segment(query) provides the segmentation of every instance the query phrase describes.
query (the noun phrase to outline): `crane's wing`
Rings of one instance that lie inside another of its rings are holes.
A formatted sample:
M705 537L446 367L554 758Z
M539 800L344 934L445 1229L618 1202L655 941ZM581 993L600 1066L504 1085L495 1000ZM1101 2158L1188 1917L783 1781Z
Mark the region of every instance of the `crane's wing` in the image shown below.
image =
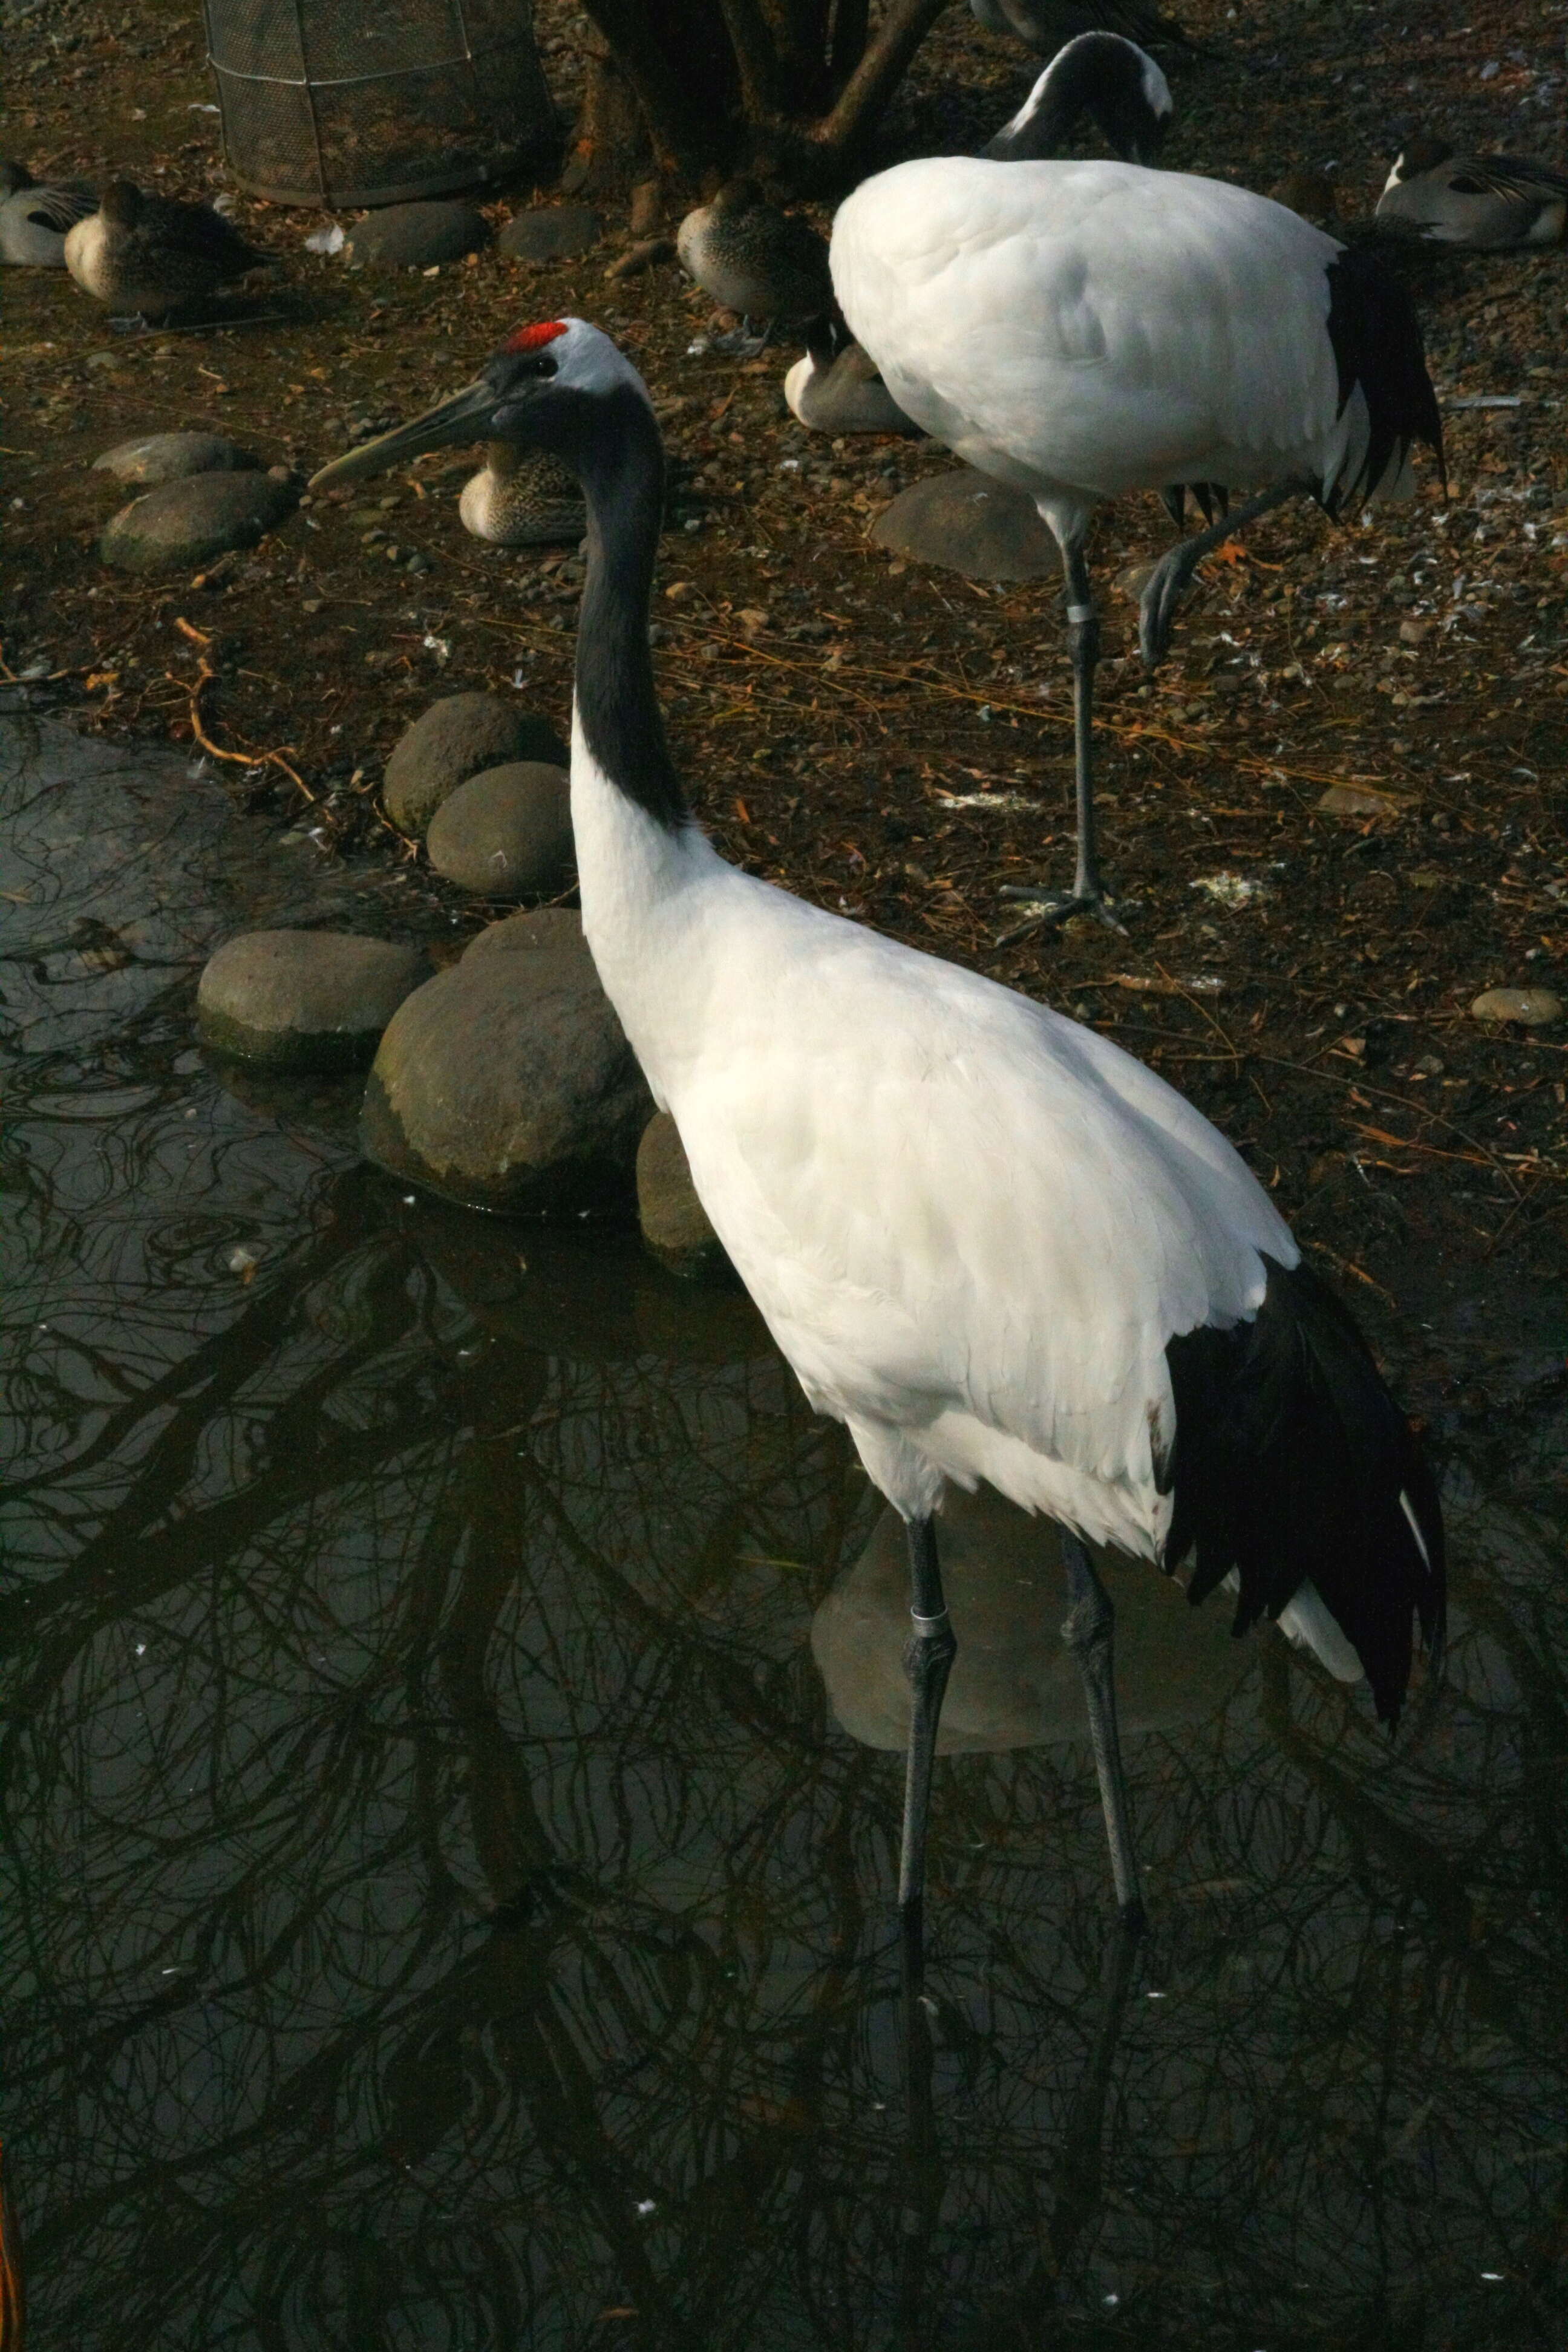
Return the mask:
M1035 476L1109 496L1147 481L1172 481L1222 451L1265 477L1332 436L1342 397L1327 325L1336 242L1271 200L1218 183L1106 162L1007 163L943 157L900 165L865 183L838 209L830 249L836 294L856 337L873 355L899 401L931 432L978 463L983 448L1014 452Z
M1175 1430L1165 1349L1173 1334L1248 1316L1263 1298L1263 1250L1286 1265L1297 1258L1289 1233L1231 1146L1160 1078L1103 1039L980 977L800 908L806 927L792 953L776 951L801 926L786 914L737 934L725 967L734 981L714 1053L698 1060L669 1094L700 1194L747 1285L814 1400L845 1418L930 1433L964 1420L1089 1478L1152 1491Z
M1381 1713L1395 1716L1409 1675L1413 1615L1435 1649L1442 1641L1442 1515L1412 1434L1346 1312L1301 1265L1289 1232L1237 1153L1187 1101L1112 1044L1009 991L734 876L705 961L723 981L680 1024L689 1048L668 1089L700 1198L812 1401L849 1422L873 1474L896 1495L910 1464L999 1490L1110 1541L1175 1560L1195 1545L1194 1600L1223 1580L1238 1587L1237 1625L1275 1615L1339 1674L1368 1673Z

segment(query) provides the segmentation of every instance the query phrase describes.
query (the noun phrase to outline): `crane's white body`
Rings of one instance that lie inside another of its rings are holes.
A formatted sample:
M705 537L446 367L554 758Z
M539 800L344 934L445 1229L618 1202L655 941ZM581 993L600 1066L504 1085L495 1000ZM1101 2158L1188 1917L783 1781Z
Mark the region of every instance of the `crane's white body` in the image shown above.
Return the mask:
M1300 1255L1286 1225L1229 1142L1161 1078L1102 1037L1005 987L814 908L725 864L694 826L671 833L633 804L599 770L578 726L572 751L572 803L585 934L600 974L658 1103L676 1118L698 1192L737 1270L816 1409L846 1422L871 1478L908 1518L928 1515L950 1477L969 1489L984 1479L1010 1499L1132 1554L1157 1558L1170 1525L1171 1497L1157 1491L1155 1456L1175 1435L1166 1345L1173 1334L1252 1316L1266 1288L1262 1251L1289 1267ZM1311 1587L1302 1587L1279 1622L1352 1680L1361 1666Z
M864 183L837 211L830 250L835 295L900 408L967 462L1033 496L1060 541L1080 536L1095 502L1133 490L1198 480L1256 488L1298 475L1333 484L1366 446L1368 409L1358 385L1341 413L1326 270L1342 250L1335 241L1272 200L1216 182L1114 162L1016 162L950 157L903 163ZM1387 467L1378 496L1409 494L1408 459Z

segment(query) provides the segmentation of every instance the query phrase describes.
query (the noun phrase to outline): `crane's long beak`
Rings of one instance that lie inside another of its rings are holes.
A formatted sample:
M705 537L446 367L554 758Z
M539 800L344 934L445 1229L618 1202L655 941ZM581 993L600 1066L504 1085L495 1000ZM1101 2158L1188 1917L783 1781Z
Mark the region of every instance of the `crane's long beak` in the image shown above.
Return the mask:
M418 417L336 457L314 474L309 485L312 491L327 484L381 473L428 451L447 446L468 444L491 437L491 422L498 399L493 387L481 377Z

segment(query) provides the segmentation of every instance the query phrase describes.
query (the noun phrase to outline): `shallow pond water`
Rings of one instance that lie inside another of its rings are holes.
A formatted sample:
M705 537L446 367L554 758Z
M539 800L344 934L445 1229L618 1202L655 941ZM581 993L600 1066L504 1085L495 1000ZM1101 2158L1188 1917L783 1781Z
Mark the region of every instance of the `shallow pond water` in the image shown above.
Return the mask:
M200 771L66 739L26 719L5 726L0 977L7 1030L4 1814L6 2178L37 2345L184 2352L554 2352L620 2345L708 2352L849 2347L1512 2347L1556 2343L1568 2216L1563 1428L1545 1409L1447 1465L1456 1593L1450 1664L1393 1742L1274 1636L1237 1646L1144 1569L1117 1575L1131 1776L1154 1927L1120 1971L1092 1772L1055 1640L1060 1603L1044 1542L978 1517L953 1582L963 1665L934 1804L931 1947L934 2153L911 2170L902 2136L892 1916L900 1595L872 1500L837 1432L814 1420L743 1299L682 1290L620 1234L504 1225L402 1194L356 1158L353 1081L269 1088L209 1063L191 1043L195 976L217 939L260 919L405 923L395 882L320 874L309 842L262 845Z

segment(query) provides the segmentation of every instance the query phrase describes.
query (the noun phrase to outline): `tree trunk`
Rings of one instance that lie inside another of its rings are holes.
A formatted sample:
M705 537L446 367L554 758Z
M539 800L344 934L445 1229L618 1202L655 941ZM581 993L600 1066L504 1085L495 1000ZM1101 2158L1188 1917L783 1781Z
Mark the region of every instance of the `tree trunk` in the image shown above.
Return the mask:
M596 37L589 58L584 103L566 175L571 186L624 190L653 169L671 189L695 194L742 171L775 183L791 194L816 193L843 183L931 26L952 0L886 0L873 27L868 0L583 0Z
M562 187L571 194L621 194L649 170L651 151L644 119L632 88L605 43L594 38L584 51L584 74L582 106L562 174Z

